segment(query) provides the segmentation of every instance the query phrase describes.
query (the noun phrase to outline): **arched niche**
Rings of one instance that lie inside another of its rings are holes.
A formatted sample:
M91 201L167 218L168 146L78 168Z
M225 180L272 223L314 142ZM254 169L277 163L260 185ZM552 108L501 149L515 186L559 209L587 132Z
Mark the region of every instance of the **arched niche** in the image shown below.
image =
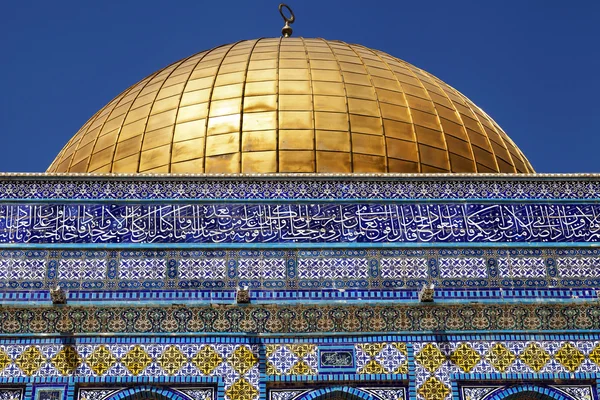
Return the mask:
M378 400L373 395L355 388L339 386L337 387L321 388L304 394L296 400Z
M526 384L522 385L516 385L498 392L489 395L483 400L577 400L553 388L537 385Z
M114 394L107 400L190 400L189 398L174 390L164 387L159 387L147 385L142 385L125 389Z

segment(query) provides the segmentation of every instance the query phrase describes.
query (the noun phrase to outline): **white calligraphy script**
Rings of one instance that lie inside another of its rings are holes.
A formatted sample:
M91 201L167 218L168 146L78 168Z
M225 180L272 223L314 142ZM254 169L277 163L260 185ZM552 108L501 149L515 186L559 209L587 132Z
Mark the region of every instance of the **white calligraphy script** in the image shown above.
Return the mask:
M589 204L333 204L266 204L6 204L0 205L0 243L255 243L418 242L596 242L600 239L600 205Z

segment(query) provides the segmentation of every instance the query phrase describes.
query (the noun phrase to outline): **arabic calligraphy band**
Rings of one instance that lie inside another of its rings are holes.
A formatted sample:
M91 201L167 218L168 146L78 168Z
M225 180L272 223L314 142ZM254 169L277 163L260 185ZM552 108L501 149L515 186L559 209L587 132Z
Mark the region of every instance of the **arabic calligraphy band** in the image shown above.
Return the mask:
M351 204L272 204L145 204L42 204L0 205L0 243L238 243L399 243L446 242L598 242L600 235L600 205L590 204L408 204L381 203Z

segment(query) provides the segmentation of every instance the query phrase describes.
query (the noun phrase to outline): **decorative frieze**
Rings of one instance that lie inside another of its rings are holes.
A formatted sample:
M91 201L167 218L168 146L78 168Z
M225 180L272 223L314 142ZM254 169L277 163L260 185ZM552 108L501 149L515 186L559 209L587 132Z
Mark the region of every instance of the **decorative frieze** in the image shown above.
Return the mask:
M282 298L300 298L304 292L314 300L371 298L381 300L402 298L413 299L424 284L435 284L439 301L457 297L475 299L532 297L528 291L536 291L535 297L586 297L571 290L590 291L589 298L595 297L595 289L600 287L597 269L600 264L600 250L596 249L431 249L273 250L153 250L142 251L120 250L0 250L0 296L5 300L48 299L48 290L59 286L67 290L69 299L87 301L120 299L123 293L141 299L176 299L182 297L202 301L214 301L218 299L233 299L237 287L251 288L253 298L263 301L277 301Z
M371 303L359 304L253 305L222 305L190 306L182 305L146 306L109 305L95 306L55 306L5 307L0 309L0 333L9 334L53 333L184 333L189 332L240 333L328 333L332 332L347 333L457 331L552 331L600 329L600 305L596 302L579 302L561 303L512 303L496 304L487 302L477 303L433 303L429 305L392 303L383 304Z
M533 204L529 203L495 204L472 202L435 204L430 202L412 203L272 203L181 204L130 203L88 204L0 204L0 244L156 244L160 243L243 244L371 243L407 244L416 243L492 243L600 242L599 226L600 204L546 203Z
M165 176L136 176L122 177L118 176L84 175L55 176L34 174L3 174L0 178L0 199L20 200L61 199L106 200L118 199L129 200L166 200L170 199L193 200L246 200L375 199L409 200L422 199L428 200L435 199L533 199L537 200L566 199L574 200L585 199L597 199L600 195L600 176L589 174L579 175L557 174L516 175L448 174L366 174L338 175L316 174L280 174L268 176L232 175L225 179L221 176L202 175L185 177L175 175Z

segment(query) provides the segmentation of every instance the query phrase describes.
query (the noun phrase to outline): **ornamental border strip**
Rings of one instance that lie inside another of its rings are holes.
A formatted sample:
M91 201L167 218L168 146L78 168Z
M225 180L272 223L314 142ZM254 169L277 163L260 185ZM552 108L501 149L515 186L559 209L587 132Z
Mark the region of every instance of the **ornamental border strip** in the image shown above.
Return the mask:
M273 301L292 302L299 297L311 301L331 301L342 299L381 301L397 299L417 300L416 294L425 283L436 284L436 297L444 300L526 298L591 298L596 296L600 281L597 277L597 269L600 264L600 250L567 248L509 249L376 249L345 250L339 249L287 250L278 249L263 251L255 249L241 250L184 251L171 249L142 251L138 250L106 251L58 250L48 247L42 250L0 250L0 300L12 302L27 301L50 301L49 289L58 285L67 291L67 301L97 302L127 299L150 301L170 301L225 302L234 301L237 287L248 286L253 301L269 302Z
M52 307L6 307L0 310L0 334L12 335L27 334L95 334L102 333L125 334L170 334L205 333L213 335L242 333L255 334L347 334L393 332L430 333L444 331L454 332L493 331L515 332L522 331L555 331L600 330L600 305L596 301L564 304L514 303L499 304L491 303L418 304L406 305L391 304L339 305L302 305L196 306L174 305L159 307L72 306Z
M250 295L250 301L258 304L267 305L274 302L278 304L296 304L300 298L304 303L334 303L338 301L374 302L381 303L403 301L414 302L418 300L419 290L404 289L359 291L345 289L342 291L330 290L325 293L321 290L287 291L281 291L251 290ZM112 301L134 300L142 303L155 305L164 303L183 302L199 305L214 304L226 305L235 304L236 300L236 290L222 290L210 296L211 291L186 291L121 292L99 291L75 292L71 291L67 292L67 301L71 303L90 305ZM435 290L434 297L438 303L466 300L478 301L511 300L539 301L541 299L581 300L579 299L593 300L598 299L600 292L596 287L586 287L582 288L544 289L536 288L509 290L502 288L479 288ZM39 305L52 300L48 289L37 291L6 291L0 292L0 301L13 305L25 305L35 301Z
M506 199L530 199L549 200L553 199L596 200L600 197L600 174L548 174L544 175L494 174L379 174L335 175L320 174L274 175L102 175L84 174L62 175L38 174L0 174L0 200L138 200L269 200L305 200L312 199L331 200L354 199L395 200Z
M381 342L400 342L409 345L413 343L440 342L465 342L473 340L491 342L520 341L564 342L571 341L600 341L600 333L586 332L582 331L577 333L559 334L549 332L543 333L531 333L521 332L506 334L489 333L485 331L477 334L448 333L424 334L415 335L411 334L385 334L353 333L342 336L285 336L277 337L251 336L240 333L236 335L220 336L216 335L196 337L174 336L156 336L149 334L142 336L95 336L41 337L0 337L0 346L21 345L90 345L113 344L133 345L137 344L178 345L215 345L219 344L238 345L258 345L262 347L268 345L310 344L320 346L354 345Z

